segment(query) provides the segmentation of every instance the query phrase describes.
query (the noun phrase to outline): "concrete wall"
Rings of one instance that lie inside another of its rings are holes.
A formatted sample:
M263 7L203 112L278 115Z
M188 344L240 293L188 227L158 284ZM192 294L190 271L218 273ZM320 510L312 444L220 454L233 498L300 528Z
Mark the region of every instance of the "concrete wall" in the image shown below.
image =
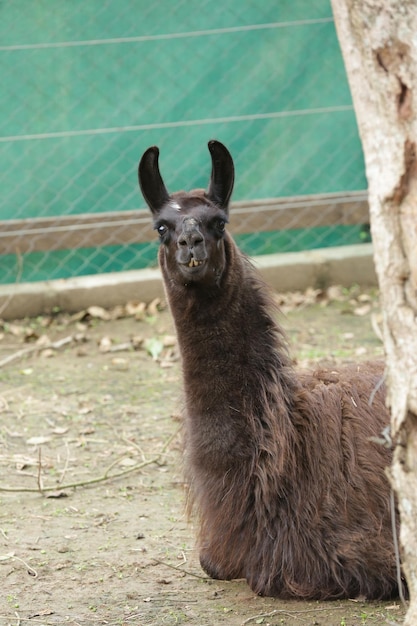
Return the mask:
M47 314L58 308L63 311L74 312L96 305L108 308L131 301L142 301L149 302L155 298L164 296L160 270L140 270L112 273L76 278L10 285L0 285L0 318L7 320ZM259 256L254 258L254 263L266 281L274 289L282 292L286 291L305 290L308 286L323 287L333 284L338 284L348 287L355 283L366 286L373 286L377 284L373 260L372 244L362 244L291 253Z

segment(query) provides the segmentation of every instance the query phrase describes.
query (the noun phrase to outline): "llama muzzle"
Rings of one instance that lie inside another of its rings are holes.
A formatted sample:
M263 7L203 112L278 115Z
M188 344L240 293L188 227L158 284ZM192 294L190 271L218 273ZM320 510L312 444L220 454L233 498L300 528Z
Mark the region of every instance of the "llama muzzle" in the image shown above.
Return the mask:
M184 219L182 227L182 231L177 241L178 253L178 260L181 264L186 265L190 268L201 266L204 262L206 258L206 249L204 239L204 237L200 231L198 221L193 217L189 217Z

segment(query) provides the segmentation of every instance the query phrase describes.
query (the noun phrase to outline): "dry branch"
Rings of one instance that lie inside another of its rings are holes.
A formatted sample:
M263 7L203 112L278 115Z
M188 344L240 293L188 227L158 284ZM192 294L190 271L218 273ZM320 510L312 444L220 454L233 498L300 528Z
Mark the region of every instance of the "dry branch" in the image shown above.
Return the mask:
M23 564L26 568L29 575L36 578L38 575L37 571L21 558L16 556L12 553L5 555L0 555L0 561L12 560L17 561Z
M250 617L246 619L242 622L241 626L245 626L251 622L256 621L260 624L259 620L267 617L271 617L276 615L281 614L292 616L297 616L302 614L314 612L315 613L329 610L326 608L310 608L312 609L299 610L277 609L267 613L258 614ZM344 606L338 606L336 607L332 606L332 610L342 609L344 610L347 608Z
M179 433L180 429L179 427L167 440L162 447L160 452L150 459L137 464L129 468L113 474L108 475L112 469L120 460L120 458L113 462L109 466L102 475L88 480L78 481L59 485L60 490L74 489L78 487L83 487L119 478L142 469L145 467L158 462L161 457L166 451L169 446ZM57 485L44 487L40 484L39 477L37 476L38 488L22 487L11 487L0 485L0 492L17 493L40 493L42 494L56 491Z
M154 562L175 570L179 572L181 572L193 577L203 580L209 580L211 579L207 576L203 576L182 568L183 567L173 565L166 562L153 557Z
M28 355L39 351L47 348L57 350L71 343L76 339L71 335L50 343L48 346L42 346L36 345L25 348L11 354L6 357L0 361L0 368L12 362L20 359Z

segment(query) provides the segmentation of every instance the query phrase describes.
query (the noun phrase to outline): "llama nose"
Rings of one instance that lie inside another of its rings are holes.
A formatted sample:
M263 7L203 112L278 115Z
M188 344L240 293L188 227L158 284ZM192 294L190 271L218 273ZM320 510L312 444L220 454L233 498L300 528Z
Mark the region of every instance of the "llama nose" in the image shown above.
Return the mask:
M202 234L198 231L189 232L187 233L183 231L178 240L178 245L182 247L186 246L191 249L197 245L203 242Z
M179 247L187 246L190 249L194 248L194 247L203 242L203 237L198 227L197 221L193 218L189 218L188 220L184 220L183 229L177 241Z

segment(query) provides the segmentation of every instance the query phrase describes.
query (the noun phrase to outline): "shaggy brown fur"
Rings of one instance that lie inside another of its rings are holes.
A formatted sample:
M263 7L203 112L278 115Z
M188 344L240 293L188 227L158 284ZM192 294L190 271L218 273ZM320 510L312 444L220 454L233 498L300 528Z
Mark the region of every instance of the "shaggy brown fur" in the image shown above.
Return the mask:
M391 452L374 441L389 422L383 385L374 393L383 375L383 363L365 363L334 371L318 371L301 375L294 370L269 292L246 257L240 252L225 228L234 178L233 160L226 148L216 140L208 143L212 158L212 173L208 190L168 194L159 172L157 147L147 149L139 166L139 184L152 212L161 241L159 260L182 354L186 406L185 419L185 462L194 504L200 523L199 541L201 566L211 577L224 579L245 578L257 594L315 599L349 597L388 598L398 594L390 512L390 487L384 471L391 461Z

